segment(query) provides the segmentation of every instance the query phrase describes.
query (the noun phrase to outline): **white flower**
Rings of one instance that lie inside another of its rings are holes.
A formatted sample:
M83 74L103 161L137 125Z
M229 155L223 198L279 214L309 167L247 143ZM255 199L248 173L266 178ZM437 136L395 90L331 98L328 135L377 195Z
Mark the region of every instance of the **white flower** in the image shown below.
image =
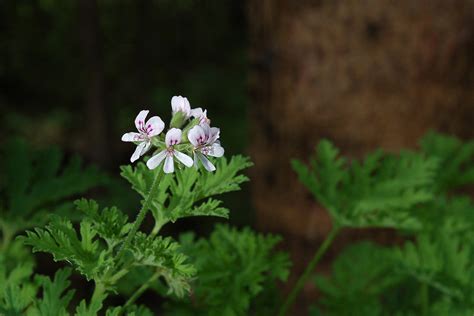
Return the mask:
M125 142L134 142L138 143L137 147L131 157L131 162L135 161L141 156L145 154L149 149L151 145L151 138L160 134L163 130L165 125L161 118L157 116L152 116L145 124L145 119L149 112L147 109L140 111L135 120L135 125L139 133L133 132L126 133L122 136L121 140Z
M195 117L193 118L197 118L200 120L199 124L202 125L206 124L208 125L210 124L210 120L207 116L207 110L204 110L203 112L202 108L199 107L191 110L191 116Z
M220 144L218 140L220 132L219 128L212 128L207 124L194 126L188 133L188 138L191 143L194 147L193 151L194 153L194 163L196 167L199 159L205 168L205 169L211 172L217 169L215 167L206 156L222 157L224 153L224 148Z
M163 150L151 158L147 161L147 165L149 169L153 169L160 165L163 160L165 160L163 169L165 173L170 173L174 172L174 161L173 157L176 157L181 163L190 168L193 164L193 159L187 155L175 149L174 146L181 142L182 131L176 128L172 128L166 133L165 141L167 148Z
M182 112L187 119L191 116L191 109L190 104L187 98L186 97L178 96L173 96L171 100L172 112L173 115L177 113L178 112Z

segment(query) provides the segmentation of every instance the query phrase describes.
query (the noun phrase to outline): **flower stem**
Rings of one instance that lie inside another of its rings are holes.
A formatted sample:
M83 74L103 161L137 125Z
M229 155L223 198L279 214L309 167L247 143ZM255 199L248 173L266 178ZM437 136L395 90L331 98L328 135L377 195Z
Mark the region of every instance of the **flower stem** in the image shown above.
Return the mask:
M11 232L7 226L7 225L2 222L0 222L0 229L2 233L2 243L0 249L2 252L6 252L12 240L14 233Z
M284 316L292 306L297 296L302 289L305 284L306 284L307 280L324 254L332 243L339 231L339 227L334 226L326 238L316 252L303 273L299 278L296 284L288 296L281 308L278 314L280 316Z
M95 285L94 291L88 308L89 312L90 312L96 308L99 309L107 295L106 294L106 288L103 283L99 282L96 282Z
M420 293L421 305L422 315L425 316L429 315L429 288L427 283L426 282L422 282L420 285Z
M124 310L135 302L149 287L160 275L159 271L156 271L148 280L148 281L140 286L135 292L126 302L123 307L123 311Z
M152 199L156 194L159 187L159 183L162 176L162 171L163 170L159 169L154 179L150 189L149 193L144 202L139 212L131 230L127 236L126 240L117 254L116 261L119 262L125 252L125 250L129 245L142 223L150 207Z

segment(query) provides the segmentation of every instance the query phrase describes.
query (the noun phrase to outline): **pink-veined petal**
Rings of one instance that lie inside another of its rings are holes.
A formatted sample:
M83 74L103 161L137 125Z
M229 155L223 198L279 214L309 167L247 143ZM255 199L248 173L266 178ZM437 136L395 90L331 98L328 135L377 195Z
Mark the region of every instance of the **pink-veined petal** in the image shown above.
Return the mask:
M165 142L168 147L178 144L181 142L182 131L179 129L175 128L171 128L167 133L165 138Z
M162 120L159 116L153 116L146 122L145 129L148 136L150 137L158 135L162 132L165 126L164 122Z
M134 162L140 157L142 152L145 148L146 146L146 142L141 142L136 148L134 152L131 157L130 161L133 163Z
M196 147L202 144L202 140L206 139L205 138L205 133L202 127L198 125L195 125L188 133L188 139L192 145Z
M145 121L147 114L148 116L149 110L143 110L141 111L140 111L135 120L135 125L137 129L137 130L141 131L145 125Z
M168 151L164 150L149 159L146 164L147 166L150 170L154 169L161 164L161 163L166 157L167 152Z
M166 157L163 169L165 173L173 173L174 171L174 163L172 155L167 155L167 157Z
M139 133L133 132L129 132L124 134L121 139L124 142L129 142L140 141L141 135Z
M210 146L211 147L208 153L209 156L217 157L218 158L223 156L225 151L224 152L224 148L218 143L215 143Z
M202 154L199 153L198 156L203 165L207 171L212 172L216 170L215 166Z
M183 153L176 150L174 150L174 156L182 163L187 167L191 167L193 164L193 159L189 156Z

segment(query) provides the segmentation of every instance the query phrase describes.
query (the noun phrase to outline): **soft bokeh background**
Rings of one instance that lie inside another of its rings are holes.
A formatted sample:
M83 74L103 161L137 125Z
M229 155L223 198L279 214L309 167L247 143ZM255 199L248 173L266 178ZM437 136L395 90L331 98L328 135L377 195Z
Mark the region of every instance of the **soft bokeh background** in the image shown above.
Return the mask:
M120 136L133 128L133 119L139 110L146 108L168 120L170 111L170 97L179 94L187 96L193 107L207 107L214 124L222 128L222 141L229 155L239 153L249 154L256 164L250 172L252 183L241 192L229 194L224 199L231 212L231 224L251 225L263 231L279 232L285 236L285 248L291 250L297 273L331 226L327 215L297 181L289 165L290 158L306 159L321 138L330 138L349 157L359 157L379 146L392 151L416 146L418 140L429 128L467 138L474 137L474 0L397 1L359 0L350 1L194 0L0 0L0 143L13 136L21 136L37 147L58 145L70 155L78 154L113 175L118 175L119 165L127 163L133 148L119 141ZM118 177L107 193L108 200L132 212L138 199ZM215 221L211 218L181 222L175 230L193 229L205 235ZM359 232L351 232L340 238L330 258L348 241L362 236ZM385 232L369 232L370 237L391 240Z

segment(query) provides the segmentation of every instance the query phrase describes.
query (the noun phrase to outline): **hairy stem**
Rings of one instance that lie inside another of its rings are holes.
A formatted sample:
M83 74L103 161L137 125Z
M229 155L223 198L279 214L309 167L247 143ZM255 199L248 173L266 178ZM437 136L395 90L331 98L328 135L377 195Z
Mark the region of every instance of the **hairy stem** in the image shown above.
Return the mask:
M427 283L424 282L420 284L420 293L421 307L422 315L425 316L429 315L429 287Z
M0 229L2 233L2 243L0 249L3 252L5 252L9 246L12 240L14 233L13 234L7 226L7 225L2 222L0 222Z
M149 193L144 202L139 212L131 230L128 234L126 239L124 243L119 251L117 255L116 261L120 263L120 260L124 254L125 250L129 245L142 223L147 213L150 208L150 206L152 199L156 194L159 187L159 183L162 176L162 170L160 169L157 173L154 179L150 189Z
M284 316L292 306L297 296L302 289L305 284L306 284L307 280L324 254L332 243L339 231L339 227L334 226L326 238L316 252L303 273L299 278L296 284L288 296L281 308L278 314L280 316Z
M124 310L135 302L150 286L160 275L160 271L156 271L148 280L147 282L141 285L129 299L128 299L123 307L123 311Z
M106 297L106 288L103 283L99 282L96 282L95 285L94 291L88 308L90 312L96 308L99 310L102 303Z

